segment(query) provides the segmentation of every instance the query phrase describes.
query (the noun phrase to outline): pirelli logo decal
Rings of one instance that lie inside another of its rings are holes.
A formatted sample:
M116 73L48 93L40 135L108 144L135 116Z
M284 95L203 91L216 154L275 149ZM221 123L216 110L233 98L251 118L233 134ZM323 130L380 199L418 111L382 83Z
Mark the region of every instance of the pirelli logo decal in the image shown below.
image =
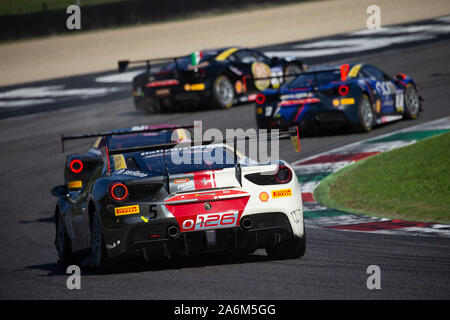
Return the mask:
M130 206L127 206L114 208L115 214L117 216L127 215L131 214L135 214L140 213L139 205L134 205Z
M274 190L270 193L272 193L272 198L275 198L288 197L292 196L292 190L290 189L284 189L280 190Z

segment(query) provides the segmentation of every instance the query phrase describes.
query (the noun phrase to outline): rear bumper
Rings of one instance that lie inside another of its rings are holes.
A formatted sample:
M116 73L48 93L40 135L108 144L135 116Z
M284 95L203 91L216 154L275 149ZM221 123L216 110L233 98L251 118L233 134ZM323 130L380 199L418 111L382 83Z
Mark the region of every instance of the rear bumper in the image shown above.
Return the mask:
M327 110L316 112L310 111L307 115L298 122L290 121L282 117L272 118L274 117L258 117L257 121L259 128L274 129L276 128L281 129L287 129L292 126L299 125L303 129L307 129L316 126L321 125L325 126L330 125L345 125L351 123L347 115L344 111L336 110Z
M172 226L178 226L176 219L169 218L147 223L137 223L120 230L105 230L106 233L114 231L116 239L121 238L119 245L106 247L109 257L130 256L142 256L148 258L164 256L168 258L179 256L189 256L212 252L234 251L239 252L247 252L262 248L272 247L281 242L294 237L289 220L285 214L276 212L247 215L242 218L251 218L251 227L238 226L230 228L197 231L191 232L184 232L172 237L168 235L168 228ZM112 238L110 234L105 238Z
M333 97L321 97L321 102L315 103L307 103L303 105L298 104L288 105L278 107L279 103L269 102L261 106L256 105L256 118L259 127L268 129L275 128L283 129L298 124L305 129L316 126L339 126L358 122L358 106L360 98L357 96L349 96L345 98ZM336 105L334 103L338 100Z

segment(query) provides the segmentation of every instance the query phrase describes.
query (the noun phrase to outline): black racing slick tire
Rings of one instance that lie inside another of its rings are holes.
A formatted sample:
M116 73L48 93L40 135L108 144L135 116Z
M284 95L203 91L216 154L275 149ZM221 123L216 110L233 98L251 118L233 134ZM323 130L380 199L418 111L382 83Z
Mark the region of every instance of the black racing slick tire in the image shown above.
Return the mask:
M213 107L220 109L225 109L229 108L233 105L235 96L234 88L232 83L227 76L221 75L214 79L212 89L212 101Z
M415 119L418 117L420 109L420 103L419 96L416 89L412 83L408 84L405 90L404 105L404 118L407 119Z
M144 101L143 106L142 108L145 113L150 114L157 114L162 112L162 110L161 105L157 99L151 98L145 98Z
M358 112L358 122L356 125L356 129L361 132L367 132L371 131L374 125L375 121L375 113L372 107L372 105L367 95L363 94L359 104L357 112Z
M73 263L73 256L71 248L70 240L67 234L62 215L58 212L55 216L55 223L56 231L55 244L58 256L58 264L61 266L66 267Z
M94 212L91 223L90 228L90 247L92 260L92 266L98 271L102 273L109 271L111 264L111 260L108 256L106 252L101 223L98 213Z
M265 248L267 253L270 258L279 260L288 259L297 259L301 257L305 254L306 248L306 236L305 229L303 226L303 236L300 238L295 237L295 238L284 241L280 243L273 247Z

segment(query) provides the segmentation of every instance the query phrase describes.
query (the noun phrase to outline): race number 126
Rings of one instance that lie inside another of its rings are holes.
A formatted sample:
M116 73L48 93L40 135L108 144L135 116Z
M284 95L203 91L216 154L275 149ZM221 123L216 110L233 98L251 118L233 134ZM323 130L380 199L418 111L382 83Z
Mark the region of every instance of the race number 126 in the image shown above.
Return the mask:
M217 213L205 214L187 217L181 224L181 231L193 231L209 229L224 228L236 226L238 223L238 211L231 211L233 212Z

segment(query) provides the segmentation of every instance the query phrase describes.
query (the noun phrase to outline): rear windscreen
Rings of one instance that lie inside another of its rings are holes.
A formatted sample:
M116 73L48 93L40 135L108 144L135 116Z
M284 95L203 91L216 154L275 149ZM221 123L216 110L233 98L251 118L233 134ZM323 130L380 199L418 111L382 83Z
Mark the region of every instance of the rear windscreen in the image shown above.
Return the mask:
M326 70L328 71L312 72L306 73L299 76L292 81L288 84L288 88L305 88L313 86L318 86L326 84L333 81L339 81L341 76L340 70Z
M165 151L165 156L162 151L142 153L140 157L136 157L136 160L144 171L151 173L162 175L166 173L165 165L170 174L185 173L208 170L221 170L219 169L234 167L234 154L230 149L223 147L213 147L201 146L203 147L185 148L176 148Z

